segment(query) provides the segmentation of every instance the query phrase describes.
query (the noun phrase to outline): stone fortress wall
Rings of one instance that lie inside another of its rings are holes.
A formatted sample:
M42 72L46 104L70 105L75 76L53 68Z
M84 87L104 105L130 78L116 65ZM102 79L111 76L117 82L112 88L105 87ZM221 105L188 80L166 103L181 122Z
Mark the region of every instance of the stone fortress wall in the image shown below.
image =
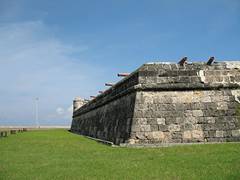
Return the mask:
M145 64L109 89L81 107L74 111L71 131L96 138L110 141L116 144L124 143L131 144L150 144L204 142L213 142L240 141L240 116L239 112L240 106L240 61L234 62L221 62L208 65L206 63L178 64L151 63Z

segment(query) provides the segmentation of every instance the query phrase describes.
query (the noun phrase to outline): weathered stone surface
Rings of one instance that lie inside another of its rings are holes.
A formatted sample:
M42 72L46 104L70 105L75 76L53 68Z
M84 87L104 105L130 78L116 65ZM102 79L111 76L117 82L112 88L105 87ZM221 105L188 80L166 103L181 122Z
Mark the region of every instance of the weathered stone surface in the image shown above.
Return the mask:
M165 125L165 119L163 118L157 118L157 124Z
M193 130L192 133L192 138L199 140L203 140L204 135L203 137L203 131L201 130Z
M139 139L143 139L141 140L145 139L145 132L136 132L136 138Z
M136 140L134 139L129 139L128 142L130 144L135 144Z
M164 132L168 131L168 125L158 125L158 129L161 131L165 131Z
M163 138L165 137L163 132L159 131L153 131L152 133L153 139L161 140L165 139Z
M213 63L210 67L203 63L188 64L183 67L177 64L167 64L155 63L145 64L136 71L91 101L74 111L71 130L81 134L114 142L115 144L124 143L138 144L141 143L171 143L194 142L211 142L240 141L240 62L232 63Z
M215 117L206 117L206 123L212 124L215 123Z
M139 131L144 129L144 124L140 123L146 119L135 119L134 121L141 121L133 124L133 119L132 120L134 110L135 96L136 94L132 93L117 99L104 105L94 109L90 111L87 111L79 115L76 114L80 111L88 110L86 108L90 108L91 104L87 104L75 112L74 113L71 129L71 131L79 133L83 135L91 136L92 137L110 141L116 144L120 143L125 142L129 139L131 132L135 131ZM146 125L145 129L150 128L150 125L145 124Z
M168 129L170 132L173 131L180 131L180 125L172 124L171 123L168 127Z
M236 130L232 130L232 136L235 137L239 137L240 135L240 129Z
M151 126L149 125L140 125L140 131L142 132L146 132L151 131Z
M194 117L202 117L203 115L203 111L201 110L192 110L192 113Z
M223 131L216 131L216 137L224 137L225 132Z
M183 139L187 139L188 140L192 139L192 135L191 131L187 130L189 131L184 131L183 134Z

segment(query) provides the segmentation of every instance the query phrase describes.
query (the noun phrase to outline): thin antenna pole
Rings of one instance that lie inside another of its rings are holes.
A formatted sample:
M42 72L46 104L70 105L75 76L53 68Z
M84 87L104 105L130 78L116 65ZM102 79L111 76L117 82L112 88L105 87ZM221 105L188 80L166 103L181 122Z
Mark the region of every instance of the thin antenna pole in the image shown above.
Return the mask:
M39 124L38 115L38 103L39 99L38 96L35 100L35 117L36 127L39 128L40 128Z

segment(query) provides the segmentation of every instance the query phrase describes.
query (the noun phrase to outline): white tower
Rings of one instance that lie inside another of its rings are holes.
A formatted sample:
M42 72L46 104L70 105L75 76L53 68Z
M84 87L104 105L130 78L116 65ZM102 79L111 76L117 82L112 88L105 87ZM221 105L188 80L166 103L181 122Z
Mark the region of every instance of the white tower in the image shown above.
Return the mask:
M73 112L80 108L81 107L85 104L86 104L85 100L84 100L81 98L80 97L76 97L73 101Z

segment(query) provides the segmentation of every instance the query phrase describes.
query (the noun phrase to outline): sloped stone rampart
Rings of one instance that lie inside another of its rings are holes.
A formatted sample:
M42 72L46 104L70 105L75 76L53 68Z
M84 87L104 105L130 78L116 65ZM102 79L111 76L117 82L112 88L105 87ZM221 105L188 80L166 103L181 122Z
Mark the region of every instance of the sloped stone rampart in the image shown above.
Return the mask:
M135 71L129 76L125 78L108 90L74 112L71 130L78 133L89 136L110 141L116 144L125 143L134 144L177 143L212 142L235 141L240 141L240 115L239 111L240 101L240 62L220 62L209 66L204 63L196 63L183 66L176 64L171 64L153 63L145 64Z
M131 138L132 138L131 142L138 143L177 143L200 142L212 142L235 141L239 141L240 137L237 135L240 128L239 117L236 110L238 104L235 100L233 90L224 90L209 90L201 91L203 90L180 91L177 92L173 91L164 91L166 92L151 91L137 92L135 109L134 110L134 115L132 124Z

